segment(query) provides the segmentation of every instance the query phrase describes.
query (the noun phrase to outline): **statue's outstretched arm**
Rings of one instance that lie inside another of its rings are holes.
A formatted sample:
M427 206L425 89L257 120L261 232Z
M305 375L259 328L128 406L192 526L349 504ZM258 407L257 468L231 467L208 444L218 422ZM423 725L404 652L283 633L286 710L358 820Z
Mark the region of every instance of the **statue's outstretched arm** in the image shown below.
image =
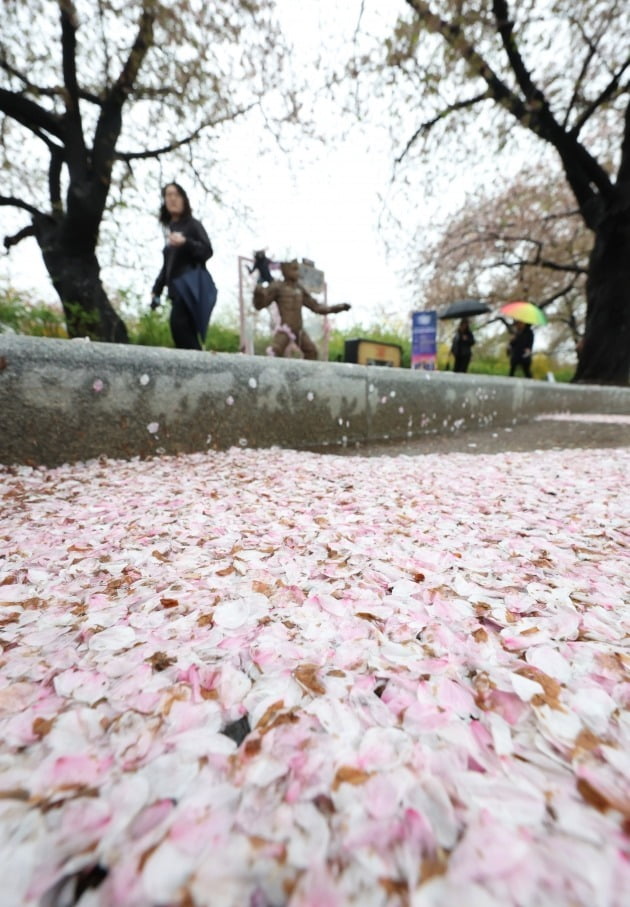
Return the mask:
M303 304L308 308L316 313L324 315L333 314L349 310L352 307L347 303L343 303L327 306L318 302L304 290L303 293Z
M254 288L253 299L253 304L255 309L260 310L266 307L276 300L276 298L278 287L278 282L274 281L266 287L258 285Z

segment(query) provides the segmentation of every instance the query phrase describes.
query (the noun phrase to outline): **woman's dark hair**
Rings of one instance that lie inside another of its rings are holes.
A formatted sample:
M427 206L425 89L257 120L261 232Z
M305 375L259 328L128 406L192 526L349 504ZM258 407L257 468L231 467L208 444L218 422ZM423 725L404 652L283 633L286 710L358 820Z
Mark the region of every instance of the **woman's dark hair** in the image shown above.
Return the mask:
M182 213L182 218L188 217L192 216L192 212L190 202L186 192L182 187L182 186L175 182L169 182L162 188L162 197L163 201L159 213L159 222L164 225L168 225L173 218L167 209L164 200L167 188L171 186L175 187L182 198L184 202L184 209Z

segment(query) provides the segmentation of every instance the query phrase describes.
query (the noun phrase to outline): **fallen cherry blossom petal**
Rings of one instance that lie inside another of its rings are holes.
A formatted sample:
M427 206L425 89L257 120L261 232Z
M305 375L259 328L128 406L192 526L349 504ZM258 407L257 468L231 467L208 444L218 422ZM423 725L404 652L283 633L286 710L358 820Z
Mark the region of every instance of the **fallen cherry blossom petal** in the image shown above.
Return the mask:
M0 539L0 872L13 903L33 907L71 902L82 885L81 907L154 907L156 903L374 907L466 905L528 907L549 903L623 907L630 884L630 688L629 449L550 451L529 454L345 457L238 447L231 450L131 462L96 460L48 470L24 466L0 470L3 517Z

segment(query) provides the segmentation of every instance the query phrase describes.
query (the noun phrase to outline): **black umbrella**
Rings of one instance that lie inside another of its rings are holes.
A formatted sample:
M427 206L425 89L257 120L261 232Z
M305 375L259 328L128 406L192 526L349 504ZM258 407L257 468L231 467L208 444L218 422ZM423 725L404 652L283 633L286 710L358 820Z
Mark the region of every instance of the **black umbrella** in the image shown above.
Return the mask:
M438 316L441 320L446 319L452 319L470 317L477 315L486 313L491 311L489 307L484 303L478 300L469 299L454 302L442 313Z
M190 312L197 330L201 337L205 341L209 319L217 298L217 289L211 276L204 266L200 266L186 272L173 281L173 287L180 295Z

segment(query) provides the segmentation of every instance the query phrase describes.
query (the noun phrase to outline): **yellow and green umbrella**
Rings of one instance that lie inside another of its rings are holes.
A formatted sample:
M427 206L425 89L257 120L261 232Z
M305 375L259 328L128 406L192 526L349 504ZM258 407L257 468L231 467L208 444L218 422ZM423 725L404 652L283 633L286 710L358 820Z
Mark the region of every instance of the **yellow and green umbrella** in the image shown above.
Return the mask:
M500 311L505 315L517 321L532 325L539 326L545 325L549 322L543 310L534 304L524 301L512 301L501 306Z

